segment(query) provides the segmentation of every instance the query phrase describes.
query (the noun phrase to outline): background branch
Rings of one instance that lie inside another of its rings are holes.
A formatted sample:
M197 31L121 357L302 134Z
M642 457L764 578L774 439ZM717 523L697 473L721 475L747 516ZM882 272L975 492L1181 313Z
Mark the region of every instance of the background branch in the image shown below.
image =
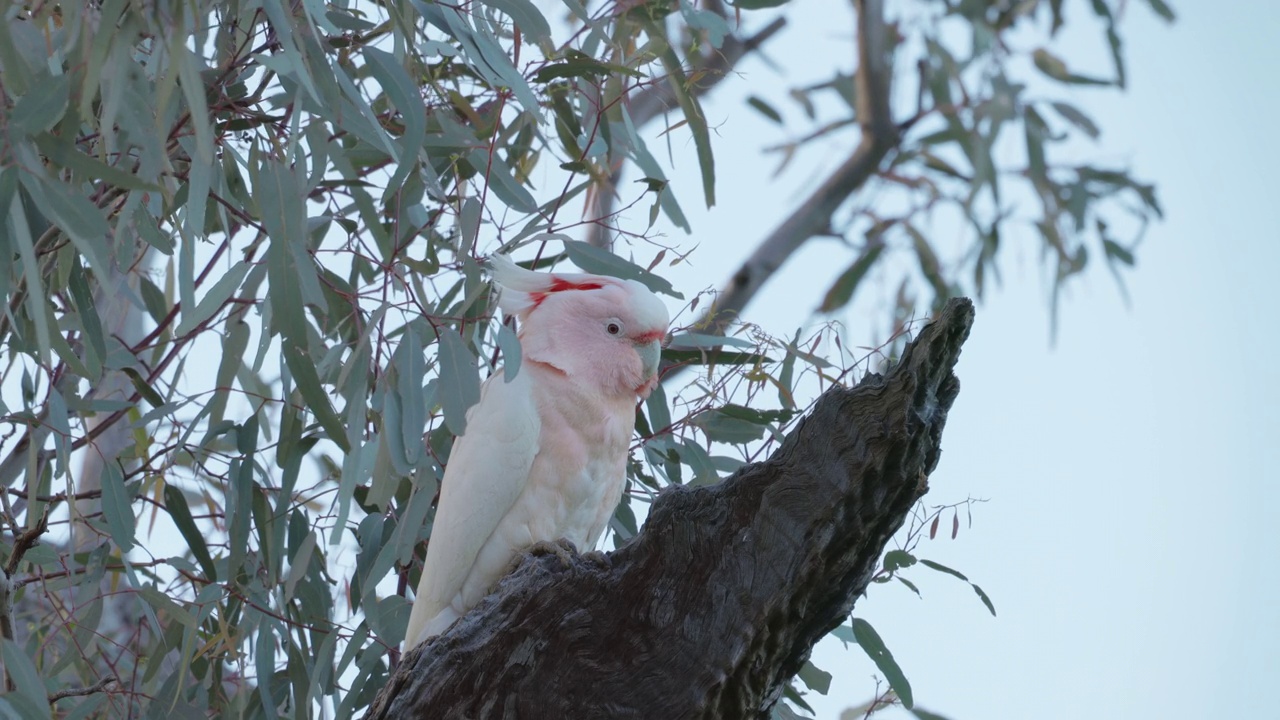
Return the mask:
M850 157L830 174L826 180L763 241L724 286L711 306L693 325L701 333L722 334L779 268L807 241L830 230L832 216L849 197L877 172L883 160L897 147L900 140L899 128L893 123L890 103L892 64L889 29L884 22L882 0L854 0L857 18L858 67L854 78L857 101L857 120L861 130L860 142ZM677 375L681 366L664 367L664 382Z
M724 80L743 57L761 46L786 26L786 18L778 17L752 36L744 39L736 36L727 36L721 49L704 56L698 65L687 70L686 75L697 80L693 82L690 92L697 97L703 97ZM612 216L616 206L616 190L623 171L618 167L611 172L607 185L598 185L590 199L586 211L586 218L600 220L587 226L585 241L598 247L611 249L613 239L609 223L603 220ZM675 106L677 102L669 83L659 82L648 85L629 99L626 107L638 129ZM707 9L718 13L728 21L725 8L722 3L708 4Z

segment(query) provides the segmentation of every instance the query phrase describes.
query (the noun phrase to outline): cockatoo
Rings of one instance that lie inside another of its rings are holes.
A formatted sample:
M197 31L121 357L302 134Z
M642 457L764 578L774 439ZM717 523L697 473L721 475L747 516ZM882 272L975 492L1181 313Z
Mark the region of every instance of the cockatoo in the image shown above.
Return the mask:
M540 273L526 270L499 254L489 260L499 293L497 307L520 320L521 365L509 383L497 372L483 384L479 402L468 411L465 433L456 439L443 479L436 518L405 637L405 651L440 633L485 596L523 551L536 543L567 539L582 551L593 549L621 498L637 400L647 397L656 384L661 346L670 319L664 304L640 282L590 274Z

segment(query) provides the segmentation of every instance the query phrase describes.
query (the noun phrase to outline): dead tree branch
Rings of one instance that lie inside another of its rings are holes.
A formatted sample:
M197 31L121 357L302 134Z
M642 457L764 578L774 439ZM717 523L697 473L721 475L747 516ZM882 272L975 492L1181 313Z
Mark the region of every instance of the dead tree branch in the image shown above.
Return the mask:
M884 376L870 375L855 387L829 390L768 461L745 467L718 485L693 489L673 486L660 495L642 532L626 546L606 556L573 557L567 564L556 555L530 556L481 603L443 635L408 653L372 706L369 718L764 718L819 639L845 620L871 579L886 544L917 499L927 491L927 478L939 460L942 429L959 388L953 369L974 317L971 301L956 298L906 349L900 362Z

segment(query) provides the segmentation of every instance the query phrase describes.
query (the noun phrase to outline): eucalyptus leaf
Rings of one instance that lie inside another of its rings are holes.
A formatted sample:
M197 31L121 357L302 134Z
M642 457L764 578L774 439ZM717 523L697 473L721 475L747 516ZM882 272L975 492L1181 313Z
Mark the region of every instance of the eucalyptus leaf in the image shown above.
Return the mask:
M878 634L868 622L860 618L853 618L852 623L853 635L859 645L873 661L907 709L911 709L914 704L912 690L910 684L890 652Z

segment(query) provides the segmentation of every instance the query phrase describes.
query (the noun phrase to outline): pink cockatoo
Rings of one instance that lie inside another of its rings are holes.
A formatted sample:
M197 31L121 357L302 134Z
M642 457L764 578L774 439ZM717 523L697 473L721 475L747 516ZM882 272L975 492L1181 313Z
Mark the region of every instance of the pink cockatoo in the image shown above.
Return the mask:
M497 372L482 385L480 401L468 411L465 433L456 439L443 479L436 518L405 638L405 651L442 632L488 593L522 551L537 543L567 539L582 551L594 548L621 498L637 399L647 397L656 384L661 346L670 319L663 303L641 283L606 276L533 272L519 267L508 258L498 255L491 257L492 276L499 289L498 307L519 319L522 362L510 382Z

